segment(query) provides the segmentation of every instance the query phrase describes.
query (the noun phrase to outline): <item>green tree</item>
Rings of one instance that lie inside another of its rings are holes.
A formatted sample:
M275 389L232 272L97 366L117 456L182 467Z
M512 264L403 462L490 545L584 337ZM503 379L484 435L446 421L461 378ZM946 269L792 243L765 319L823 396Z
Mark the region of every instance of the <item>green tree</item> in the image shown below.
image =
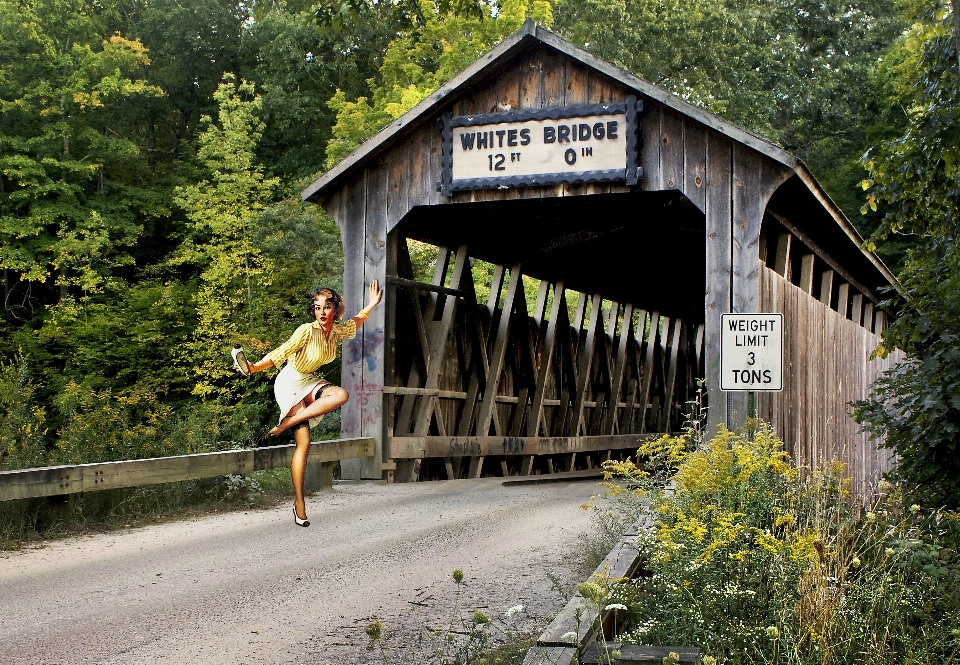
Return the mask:
M905 26L893 9L893 0L863 0L856 2L797 0L562 0L558 3L556 29L565 38L710 112L715 113L799 155L851 218L859 206L855 185L861 178L856 162L879 132L884 139L898 121L877 97L872 76L878 60Z
M172 262L199 266L200 274L197 301L198 325L189 351L199 379L193 391L200 396L224 391L217 381L229 376L229 363L225 362L224 350L233 343L252 336L263 306L259 298L263 288L269 282L270 266L253 242L252 224L272 200L278 179L266 177L254 154L264 124L257 116L261 103L249 81L235 85L234 76L227 74L214 96L219 105L217 124L207 115L200 120L207 126L200 136L198 156L209 172L209 179L177 189L176 203L186 209L191 225Z
M391 121L398 118L522 25L525 18L530 17L549 27L552 23L552 6L549 0L503 0L495 5L464 3L435 3L431 0L419 0L421 24L397 36L388 47L379 71L380 81L368 80L372 92L370 98L362 96L351 102L344 90L339 89L327 104L336 112L336 120L327 149L326 167L330 168Z
M877 210L883 215L870 244L879 244L907 236L913 241L900 276L905 291L892 299L900 315L885 332L880 354L897 347L907 353L906 359L878 381L870 399L856 403L855 416L873 436L886 437L884 445L895 450L899 459L896 473L920 503L960 507L960 311L960 98L956 33L948 2L911 6L913 26L887 57L898 78L893 90L908 114L902 135L885 142L863 159L869 176L862 184L868 193L864 211Z
M141 43L111 33L121 20L115 3L51 0L29 3L1 0L0 5L0 267L4 272L4 311L20 321L31 316L37 303L63 302L97 293L118 276L118 269L134 262L130 252L142 232L142 220L167 212L142 184L136 123L129 122L130 108L162 93L140 75L150 60Z
M245 76L256 83L263 105L264 135L257 150L268 173L279 175L292 187L298 179L315 173L322 165L326 143L330 138L335 115L325 102L339 89L350 99L369 93L367 81L376 79L387 47L400 31L409 28L415 20L408 7L412 2L396 2L392 0L354 0L347 2L325 0L318 3L291 3L260 12L256 21L244 32L241 53Z

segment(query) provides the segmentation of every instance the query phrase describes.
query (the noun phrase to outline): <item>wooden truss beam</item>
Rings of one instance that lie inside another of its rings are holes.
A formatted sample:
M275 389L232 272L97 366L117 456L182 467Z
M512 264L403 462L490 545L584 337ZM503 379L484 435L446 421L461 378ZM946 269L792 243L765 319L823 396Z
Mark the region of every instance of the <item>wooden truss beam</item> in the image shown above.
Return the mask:
M419 459L427 457L449 457L501 455L508 456L524 456L566 454L614 449L626 449L635 451L642 443L654 440L663 435L657 432L648 434L559 437L498 437L494 436L478 437L427 436L421 437L393 437L390 441L392 454L399 459Z

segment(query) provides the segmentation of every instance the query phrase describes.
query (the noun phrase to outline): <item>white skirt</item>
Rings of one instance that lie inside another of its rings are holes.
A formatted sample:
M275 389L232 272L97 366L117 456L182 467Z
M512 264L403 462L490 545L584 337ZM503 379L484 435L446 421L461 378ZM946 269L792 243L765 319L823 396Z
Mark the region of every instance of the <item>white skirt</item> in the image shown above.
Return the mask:
M304 374L295 369L293 362L287 362L276 378L274 388L275 397L280 408L280 415L278 424L287 416L292 408L300 402L318 386L328 382L313 374ZM323 415L309 419L309 427L313 428L319 424Z

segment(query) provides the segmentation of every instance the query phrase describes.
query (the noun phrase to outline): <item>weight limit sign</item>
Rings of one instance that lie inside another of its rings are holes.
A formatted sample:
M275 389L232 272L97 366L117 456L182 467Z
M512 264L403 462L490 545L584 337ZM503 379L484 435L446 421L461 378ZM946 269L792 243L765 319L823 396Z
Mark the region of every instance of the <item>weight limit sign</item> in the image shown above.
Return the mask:
M720 388L724 391L780 391L783 387L783 315L779 313L752 313L748 314L721 314L721 325Z

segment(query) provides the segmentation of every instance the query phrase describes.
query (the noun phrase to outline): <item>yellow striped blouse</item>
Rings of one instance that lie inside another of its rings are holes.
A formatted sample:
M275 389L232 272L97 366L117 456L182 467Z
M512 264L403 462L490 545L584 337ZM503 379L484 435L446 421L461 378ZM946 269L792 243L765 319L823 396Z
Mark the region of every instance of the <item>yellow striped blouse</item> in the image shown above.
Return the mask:
M278 369L292 355L295 369L304 374L309 374L335 359L338 345L342 340L355 338L357 328L356 323L352 318L345 321L334 322L329 337L325 336L318 322L306 323L298 327L288 340L267 355Z

